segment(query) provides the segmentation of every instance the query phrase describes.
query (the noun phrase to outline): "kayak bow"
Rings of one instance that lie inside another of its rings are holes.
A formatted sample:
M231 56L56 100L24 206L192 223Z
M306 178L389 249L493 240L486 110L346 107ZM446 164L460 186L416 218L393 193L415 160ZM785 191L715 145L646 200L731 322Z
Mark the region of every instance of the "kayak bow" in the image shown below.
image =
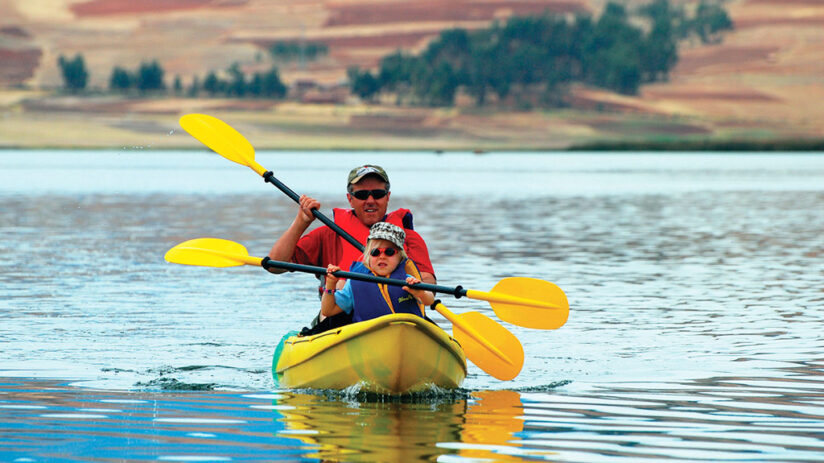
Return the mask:
M460 345L438 326L418 316L407 314L392 314L374 319L348 325L311 336L287 336L273 358L273 377L280 386L288 388L343 389L360 383L363 391L394 395L398 395L427 390L434 386L449 389L458 388L467 374L466 357Z

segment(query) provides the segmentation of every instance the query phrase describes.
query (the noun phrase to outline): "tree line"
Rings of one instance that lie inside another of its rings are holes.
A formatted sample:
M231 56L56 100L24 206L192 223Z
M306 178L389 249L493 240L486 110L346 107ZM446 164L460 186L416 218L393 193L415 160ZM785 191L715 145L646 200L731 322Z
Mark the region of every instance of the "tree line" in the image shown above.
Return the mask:
M478 106L486 104L491 97L501 101L509 98L549 105L561 105L568 84L578 82L626 94L635 94L643 83L666 80L678 59L678 42L693 36L704 42L718 41L722 31L732 28L732 23L721 5L702 0L691 16L682 8L675 8L666 0L656 0L637 10L639 15L647 20L648 28L635 26L626 8L616 3L608 3L598 20L589 15L578 15L573 19L549 14L538 16L513 16L504 23L496 22L488 28L470 31L460 28L445 30L418 55L398 51L382 58L375 73L355 67L348 70L351 92L370 102L385 94L394 95L398 103L451 107L459 90L472 97Z
M328 47L325 43L315 42L291 41L278 41L271 45L268 50L273 59L277 62L308 61L313 61L328 54Z
M496 21L488 28L470 31L460 28L445 30L418 55L397 51L381 59L377 71L348 68L350 92L371 102L384 95L394 96L398 104L453 106L459 92L468 95L480 107L492 100L502 101L511 100L549 106L563 105L569 84L582 83L626 94L636 94L642 84L666 80L678 60L678 42L694 38L706 43L718 42L721 33L733 26L725 10L717 3L701 0L689 15L683 7L673 7L668 0L655 0L637 9L637 15L645 20L646 27L638 26L625 7L616 3L608 3L599 18L581 14L572 18L548 14L536 16L513 16L503 23ZM288 90L274 65L267 71L246 75L236 62L222 73L211 71L201 78L195 75L186 89L177 75L170 89L166 87L163 67L155 60L142 63L133 71L116 65L109 78L109 91L126 94L174 94L184 96L284 98ZM273 58L288 62L300 56L315 60L329 52L323 43L280 42L271 46L269 52ZM89 76L83 56L79 54L73 58L59 57L58 62L66 89L71 92L85 91Z
M267 71L254 73L250 76L245 75L236 62L225 71L226 78L221 77L219 73L211 71L202 78L195 76L189 87L185 89L180 76L175 76L171 90L174 94L195 97L204 94L210 96L283 98L288 89L281 79L277 67L273 66ZM165 71L157 60L142 62L134 72L117 65L113 68L109 78L108 89L117 93L160 94L168 90L164 80ZM328 54L328 48L324 43L297 41L277 41L267 49L274 62L313 61ZM76 93L86 90L89 74L82 54L77 54L72 59L61 55L58 59L58 63L66 90Z
M221 77L215 71L210 71L202 80L196 75L188 88L184 88L180 76L176 76L173 81L171 92L176 95L195 97L202 95L209 96L283 98L286 94L288 89L281 79L277 68L273 67L264 72L256 72L249 76L242 71L236 62L226 70L226 78ZM108 88L111 92L125 94L165 94L169 92L164 79L165 71L157 60L142 62L134 72L116 65L110 74ZM83 55L78 53L74 58L59 57L58 62L66 90L73 93L85 91L88 83L88 73Z

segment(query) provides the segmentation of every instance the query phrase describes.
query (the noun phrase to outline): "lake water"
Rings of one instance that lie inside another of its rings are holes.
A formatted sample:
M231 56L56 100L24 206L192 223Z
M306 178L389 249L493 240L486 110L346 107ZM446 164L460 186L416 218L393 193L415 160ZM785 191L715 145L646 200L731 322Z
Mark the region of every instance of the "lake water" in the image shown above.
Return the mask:
M522 373L512 382L495 381L472 364L462 390L393 400L348 392L283 390L274 385L270 369L272 351L283 333L306 325L318 309L313 277L305 274L272 275L255 267L212 269L167 264L162 255L175 244L196 237L221 237L245 244L252 255L262 256L295 216L295 204L249 169L207 152L132 150L88 152L0 150L0 461L338 461L503 461L544 460L568 462L657 461L824 461L824 156L813 154L484 154L262 152L256 159L295 191L319 197L325 208L344 207L345 174L361 162L382 164L392 177L392 206L413 209L417 229L427 241L440 283L487 291L504 276L528 276L552 281L566 291L571 307L569 322L557 331L539 331L506 325L521 341L527 356ZM455 312L474 310L496 317L485 302L446 297L443 302Z

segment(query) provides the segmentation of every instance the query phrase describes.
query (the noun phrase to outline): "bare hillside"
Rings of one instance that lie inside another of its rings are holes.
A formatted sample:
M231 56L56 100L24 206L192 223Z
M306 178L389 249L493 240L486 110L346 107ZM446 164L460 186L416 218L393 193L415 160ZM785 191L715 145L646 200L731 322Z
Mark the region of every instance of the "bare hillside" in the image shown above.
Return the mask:
M2 62L0 69L15 69L15 74L5 70L3 84L25 82L34 85L54 86L60 82L55 57L82 52L91 71L91 85L105 86L113 66L131 66L143 60L158 59L170 75L179 75L185 80L210 70L221 71L236 61L248 70L272 65L265 49L276 41L321 41L329 46L329 55L323 59L303 66L278 62L287 79L306 77L323 83L344 79L346 68L352 65L372 66L383 55L398 49L417 49L446 27L482 27L497 18L549 11L564 13L588 11L587 2L582 0L427 0L416 2L389 0L350 1L250 0L97 0L83 1L61 0L0 0L0 33L5 39L0 47L5 50L39 52L40 59L20 58Z
M419 50L442 29L451 27L482 28L493 20L549 10L561 14L598 13L606 1L591 0L313 0L0 0L0 89L0 110L5 110L7 127L28 127L72 112L116 118L119 113L172 118L182 111L197 109L231 112L243 111L267 126L289 120L292 127L309 125L314 110L265 102L195 101L123 101L108 99L46 98L18 87L47 88L60 85L57 56L82 53L90 70L90 86L104 88L114 65L135 69L141 61L159 60L168 76L180 76L185 83L212 70L221 71L236 62L247 72L267 69L275 63L286 82L309 81L327 85L344 81L348 66L373 67L383 55L398 49ZM824 136L824 106L819 103L824 91L824 2L813 0L732 0L726 5L737 28L716 45L686 44L679 52L681 59L668 82L643 87L639 96L629 97L589 88L575 88L573 113L496 116L475 111L451 112L409 109L401 116L392 108L371 108L366 118L357 107L340 113L325 113L328 127L340 125L372 138L378 130L380 146L404 145L436 129L445 139L467 137L464 146L503 147L561 147L584 140L666 136L733 138L747 136L787 138ZM276 41L321 41L328 46L328 55L308 63L276 63L265 50ZM0 141L0 145L26 144L24 131ZM273 146L283 146L284 138L265 138ZM624 1L635 7L644 0ZM278 108L290 109L273 117ZM489 134L501 135L489 142Z

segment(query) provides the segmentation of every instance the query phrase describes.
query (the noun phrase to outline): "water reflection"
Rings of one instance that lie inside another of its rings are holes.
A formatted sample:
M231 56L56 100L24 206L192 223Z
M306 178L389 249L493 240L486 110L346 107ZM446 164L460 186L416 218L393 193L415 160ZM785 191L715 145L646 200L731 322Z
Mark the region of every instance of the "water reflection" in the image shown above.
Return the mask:
M823 360L811 363L799 362L787 378L722 376L693 381L652 383L646 382L604 384L587 393L554 395L528 394L523 395L525 427L520 445L531 448L558 451L560 461L581 462L614 460L635 461L648 459L675 461L822 461L824 454L824 401Z
M509 327L523 344L527 357L522 373L513 384L495 381L471 365L461 396L419 402L393 403L271 390L271 352L282 333L302 327L318 311L312 276L292 274L274 276L253 267L219 270L167 265L161 257L170 246L196 236L216 236L244 243L253 255L263 255L294 216L294 203L243 169L216 158L193 170L201 158L189 155L132 157L99 153L87 158L70 153L11 155L0 158L0 376L78 379L86 389L70 388L60 381L0 380L0 461L73 459L309 461L381 454L444 461L520 459L563 461L824 461L824 321L821 260L824 250L824 156L497 155L476 157L349 153L291 156L275 154L262 162L298 192L315 193L327 208L345 205L338 178L354 164L377 161L393 175L393 203L414 210L416 229L427 239L440 281L485 290L505 276L535 276L555 282L566 291L573 309L567 326L550 332ZM454 312L476 310L495 316L487 306L465 298L447 303Z
M398 400L348 400L340 399L320 400L316 394L287 393L276 403L286 429L279 434L299 439L313 449L306 457L334 461L432 461L442 453L467 458L485 458L508 462L510 457L493 449L500 447L518 447L509 443L523 428L521 400L518 392L502 390L498 391L477 391L458 397L427 397Z
M194 393L137 393L76 388L59 381L0 379L0 461L120 461L149 460L172 461L250 461L275 460L298 461L302 458L299 446L291 439L274 437L276 430L272 428L271 411L252 409L252 405L261 403L260 399L248 398L236 393L212 393L207 395Z
M455 448L459 450L458 456L471 459L486 459L498 461L523 461L519 458L514 458L510 453L518 453L518 448L522 446L515 441L518 434L524 429L523 408L520 393L513 391L505 390L495 391L477 391L472 394L475 399L469 406L464 418L460 439L453 443L442 442L437 445L442 448ZM533 452L533 456L546 452Z
M810 362L798 362L783 378L722 376L681 382L626 382L583 385L567 384L557 391L521 392L507 390L465 391L393 400L350 393L279 391L263 393L222 392L168 393L106 391L72 387L58 381L0 379L0 461L80 460L257 461L523 461L536 459L567 462L630 461L824 461L824 358Z
M439 392L400 399L374 396L368 399L355 393L305 393L290 391L266 393L160 393L103 391L72 387L57 381L0 379L0 460L36 461L53 459L57 455L84 460L100 460L114 457L125 460L150 458L162 460L216 461L271 460L384 461L431 461L442 457L509 461L518 451L519 444L512 444L523 428L523 409L519 393L512 391Z

